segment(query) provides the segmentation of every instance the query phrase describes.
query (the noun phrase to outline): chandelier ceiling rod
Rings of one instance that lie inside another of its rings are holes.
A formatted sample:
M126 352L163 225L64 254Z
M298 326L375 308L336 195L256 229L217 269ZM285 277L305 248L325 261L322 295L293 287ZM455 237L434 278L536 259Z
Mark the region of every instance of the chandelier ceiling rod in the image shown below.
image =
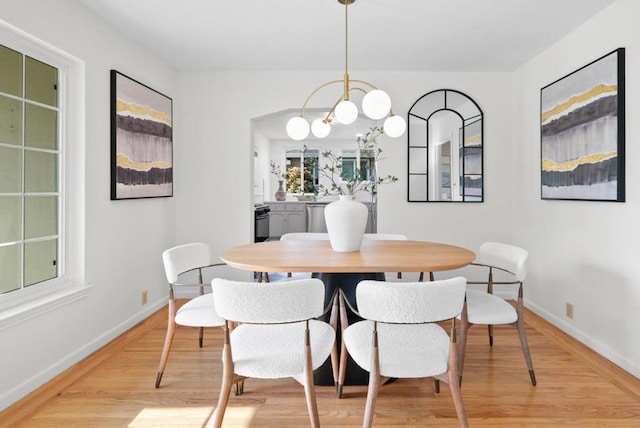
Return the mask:
M351 2L348 0L344 0L345 10L345 61L344 84L344 93L343 100L349 100L349 87L348 64L348 6Z

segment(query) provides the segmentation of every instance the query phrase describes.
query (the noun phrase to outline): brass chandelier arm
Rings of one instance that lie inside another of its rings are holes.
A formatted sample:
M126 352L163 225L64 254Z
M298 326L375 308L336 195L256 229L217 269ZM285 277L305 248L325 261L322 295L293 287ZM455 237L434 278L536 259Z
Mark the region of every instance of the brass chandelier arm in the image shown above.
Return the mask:
M360 80L351 80L351 82L354 82L364 84L375 90L379 88L370 83L366 81ZM351 88L351 90L355 90L356 89L361 91L365 93L366 95L367 91L361 88L355 87L356 88ZM396 116L395 115L392 109L391 108L388 117Z
M350 80L350 82L365 84L366 85L373 89L378 89L377 87L370 83L366 81L362 80ZM357 88L352 88L355 89Z
M300 111L300 117L304 117L304 110L306 109L307 105L310 100L317 92L326 87L330 85L343 82L343 80L333 80L335 81L330 81L325 83L321 85L311 92L307 98L306 99Z
M348 80L348 75L345 74L345 80L336 80L327 82L321 85L312 91L306 99L300 111L300 117L304 117L304 112L308 104L311 99L317 92L326 87L333 84L340 83L344 82L346 86L345 91L346 96L339 98L333 106L323 121L327 122L329 121L329 117L333 112L340 101L349 99L348 94L351 90L358 90L366 94L368 92L362 88L356 87L348 87L349 82L364 84L368 86L373 89L379 89L371 83L363 80Z
M341 101L346 99L344 97L340 97L334 104L323 120L324 123L330 123L331 121L330 117L334 112L337 106ZM363 83L374 89L378 88L368 82L361 80L352 80L351 82ZM349 92L353 90L357 90L362 92L365 94L368 92L364 89L359 87L353 87L348 89ZM334 81L332 82L328 82L317 89L316 91L332 83L340 82L338 81ZM390 117L395 115L391 109L387 117ZM312 97L313 93L312 93L307 100L308 101ZM306 107L306 102L305 101L305 105L302 110ZM300 115L303 116L303 110Z
M323 120L324 123L330 123L331 121L330 117L333 113L335 110L337 106L343 99L341 96L334 104Z

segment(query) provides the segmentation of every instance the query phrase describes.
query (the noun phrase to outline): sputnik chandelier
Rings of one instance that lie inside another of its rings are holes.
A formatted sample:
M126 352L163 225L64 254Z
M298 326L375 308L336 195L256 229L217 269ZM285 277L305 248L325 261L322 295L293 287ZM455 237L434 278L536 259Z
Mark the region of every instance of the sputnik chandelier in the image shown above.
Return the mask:
M347 125L353 123L357 118L359 113L357 107L350 99L350 92L359 91L365 94L362 100L362 112L371 119L378 120L386 117L383 125L384 133L389 136L395 138L400 136L406 131L406 123L403 118L394 114L391 109L391 100L387 93L377 88L370 83L363 80L350 80L348 73L348 5L356 0L338 0L339 3L344 4L345 8L345 71L343 79L326 82L311 92L305 101L298 116L291 118L286 125L286 130L289 137L297 141L303 140L308 137L310 129L316 138L325 138L331 131L331 122L335 119L339 123ZM343 94L336 102L324 118L317 119L310 125L304 115L305 110L311 98L323 88L339 83L343 83Z

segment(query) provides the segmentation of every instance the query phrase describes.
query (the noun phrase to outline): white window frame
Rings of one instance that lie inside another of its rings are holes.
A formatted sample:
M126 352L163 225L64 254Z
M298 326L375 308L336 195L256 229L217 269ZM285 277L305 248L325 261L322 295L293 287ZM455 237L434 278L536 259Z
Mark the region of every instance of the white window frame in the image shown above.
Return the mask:
M85 65L83 61L5 22L0 19L0 43L23 54L58 68L59 72L59 149L60 153L58 169L59 189L59 240L58 277L54 279L0 295L0 330L34 317L86 296L91 288L85 281L85 259L84 255L85 235L85 217L84 213L85 199Z
M362 150L356 146L357 147L344 147L340 148L340 157L344 158L346 153L355 153L356 155L355 159L356 165L354 172L358 169L361 164L362 158L362 152L367 150ZM348 183L346 182L341 175L339 182L341 184ZM369 159L373 159L373 167L375 171L375 167L376 169L375 160L375 152L374 157ZM371 181L369 180L363 180L363 182L368 183Z

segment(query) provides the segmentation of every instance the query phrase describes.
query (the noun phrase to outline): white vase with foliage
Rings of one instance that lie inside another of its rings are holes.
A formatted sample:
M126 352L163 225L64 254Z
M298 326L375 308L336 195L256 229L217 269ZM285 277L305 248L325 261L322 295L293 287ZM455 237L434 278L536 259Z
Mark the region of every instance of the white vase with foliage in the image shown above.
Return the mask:
M373 127L364 135L357 138L358 149L361 153L367 151L373 153L375 158L374 167L369 173L368 179L363 179L365 175L357 168L352 176L346 177L343 173L342 157L334 154L330 151L322 152L322 158L325 163L318 168L321 175L328 179L329 185L320 185L318 190L322 196L339 195L340 199L328 204L324 210L326 226L330 241L333 250L339 252L359 252L367 223L368 215L368 209L365 204L357 200L355 196L357 192L364 191L375 193L378 185L396 182L398 177L389 175L378 178L375 166L380 158L382 151L378 146L377 138L385 132L379 127Z

